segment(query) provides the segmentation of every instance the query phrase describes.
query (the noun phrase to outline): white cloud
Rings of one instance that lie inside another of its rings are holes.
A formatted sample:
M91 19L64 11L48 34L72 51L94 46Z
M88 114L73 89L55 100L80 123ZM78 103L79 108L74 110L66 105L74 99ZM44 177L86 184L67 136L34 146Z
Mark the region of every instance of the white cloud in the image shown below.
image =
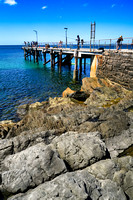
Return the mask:
M4 4L5 2L5 4L14 5L18 3L14 0L5 0Z
M43 6L42 8L43 10L47 8L47 6Z
M111 8L112 6L112 8L116 6L116 4L112 4Z

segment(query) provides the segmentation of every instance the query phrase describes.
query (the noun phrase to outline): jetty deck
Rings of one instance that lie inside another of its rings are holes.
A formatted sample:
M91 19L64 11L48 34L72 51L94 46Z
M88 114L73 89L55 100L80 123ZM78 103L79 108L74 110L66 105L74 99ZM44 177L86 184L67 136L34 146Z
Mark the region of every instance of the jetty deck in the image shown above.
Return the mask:
M103 50L93 49L93 51L90 51L90 49L86 48L87 49L83 48L77 49L66 48L48 47L50 48L44 47L22 47L23 51L24 49L24 54L25 60L28 59L32 60L32 56L34 61L34 62L38 63L39 62L39 58L42 58L43 55L44 66L45 65L48 63L51 63L51 70L57 64L59 68L59 71L61 71L61 67L64 65L66 65L70 66L71 65L71 61L74 57L75 63L75 68L73 72L73 78L74 80L78 80L78 74L81 75L82 71L82 63L84 66L84 70L86 67L86 60L88 57L91 61L91 65L93 61L95 56L97 55L97 56L102 54ZM48 53L50 55L50 59L48 61L46 58ZM84 62L82 62L83 60L84 58ZM79 70L78 68L79 65Z

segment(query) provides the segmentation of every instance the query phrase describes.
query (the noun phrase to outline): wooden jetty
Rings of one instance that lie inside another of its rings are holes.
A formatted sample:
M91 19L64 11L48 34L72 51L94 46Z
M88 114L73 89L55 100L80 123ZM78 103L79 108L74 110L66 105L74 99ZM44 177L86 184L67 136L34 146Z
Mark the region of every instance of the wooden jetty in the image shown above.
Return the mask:
M75 62L75 67L73 73L73 80L78 80L78 77L81 76L82 72L82 61L84 60L83 64L84 68L85 71L86 67L86 60L87 58L91 59L91 66L93 62L93 66L96 67L97 63L97 56L102 54L102 50L96 50L90 51L90 49L87 49L83 48L76 50L78 49L63 48L49 47L51 48L43 47L22 47L23 51L24 49L24 54L25 60L29 57L31 62L31 55L33 58L34 62L38 63L40 57L41 58L41 60L43 55L44 65L45 65L50 62L51 64L51 68L52 70L57 63L60 73L61 71L61 67L65 65L66 65L70 66L72 58L74 58ZM49 54L50 54L50 59L48 60L46 60L46 55ZM79 70L78 68L79 65Z

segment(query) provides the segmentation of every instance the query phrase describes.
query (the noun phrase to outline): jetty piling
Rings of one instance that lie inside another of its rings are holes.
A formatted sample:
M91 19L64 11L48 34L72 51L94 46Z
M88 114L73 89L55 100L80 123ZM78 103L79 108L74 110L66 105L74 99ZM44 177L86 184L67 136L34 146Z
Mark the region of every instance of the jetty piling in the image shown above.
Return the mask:
M61 72L62 60L62 50L60 50L59 55L59 72Z
M76 49L74 57L75 59L75 68L73 74L73 80L76 81L78 80L78 51Z
M43 51L44 64L45 66L46 60L46 51Z
M84 73L86 73L86 58L84 58Z

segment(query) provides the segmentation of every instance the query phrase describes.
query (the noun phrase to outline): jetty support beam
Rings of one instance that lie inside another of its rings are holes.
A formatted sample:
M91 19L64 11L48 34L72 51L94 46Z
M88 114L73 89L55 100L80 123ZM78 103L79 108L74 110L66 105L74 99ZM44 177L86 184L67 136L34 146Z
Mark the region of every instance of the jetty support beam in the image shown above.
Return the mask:
M62 64L65 65L71 66L71 60L73 57L74 56L70 54L66 54L66 57L62 59L63 63L62 61ZM64 60L65 61L63 61L63 60Z
M33 56L34 62L35 64L35 51L33 51Z
M74 54L75 60L75 68L73 72L73 80L76 81L78 80L78 51L76 50Z
M44 51L43 54L44 61L43 65L45 65L46 61L46 51Z
M61 72L62 60L62 50L60 50L59 55L59 72Z
M79 72L79 76L81 79L82 71L82 57L79 58L80 64Z
M31 61L32 49L30 51L30 61Z
M38 62L38 51L36 47L35 52L35 60L37 64Z
M50 57L51 61L51 69L53 69L54 62L52 61L54 60L53 55L53 50L51 48L50 53L50 55L51 59Z
M84 73L86 73L86 58L84 58Z

